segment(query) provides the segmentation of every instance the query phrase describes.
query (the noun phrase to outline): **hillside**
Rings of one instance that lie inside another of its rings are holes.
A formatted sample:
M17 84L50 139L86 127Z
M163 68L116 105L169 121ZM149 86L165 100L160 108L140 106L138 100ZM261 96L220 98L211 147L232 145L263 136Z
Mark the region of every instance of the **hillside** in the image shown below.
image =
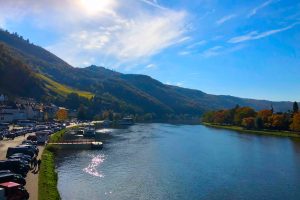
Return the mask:
M90 98L95 94L97 98L97 106L93 105L93 112L100 112L105 109L116 109L121 112L129 112L167 114L187 114L198 115L208 110L231 108L238 104L242 106L250 106L256 109L270 109L271 103L276 111L285 111L291 108L292 102L274 102L262 100L248 99L222 95L215 95L207 94L201 91L183 88L164 84L146 75L124 74L106 69L102 67L92 66L84 68L74 68L58 57L44 49L29 42L16 34L10 34L9 32L0 30L0 41L9 46L15 57L21 58L29 69L35 72L40 81L39 85L42 84L44 90L51 94L53 93L64 98L73 91L81 96Z
M71 93L76 93L80 96L89 99L93 97L93 93L78 90L64 85L56 82L47 77L32 70L22 57L16 54L15 50L9 47L5 44L0 42L0 93L3 93L13 97L33 97L39 100L47 99L64 98Z

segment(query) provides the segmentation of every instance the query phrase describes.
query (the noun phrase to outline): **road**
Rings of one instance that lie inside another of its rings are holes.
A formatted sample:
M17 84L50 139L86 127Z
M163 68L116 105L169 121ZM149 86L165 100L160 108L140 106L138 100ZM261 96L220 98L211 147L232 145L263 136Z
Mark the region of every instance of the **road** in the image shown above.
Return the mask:
M30 195L30 196L29 200L37 200L38 198L38 173L34 173L30 171L29 171L26 178L26 183L25 187L29 193ZM13 140L6 140L0 141L0 158L1 160L5 160L6 158L6 152L8 147L14 147L20 144L26 137L20 136L18 137L17 137ZM44 146L39 146L39 154L38 158L39 160L41 156L44 149Z

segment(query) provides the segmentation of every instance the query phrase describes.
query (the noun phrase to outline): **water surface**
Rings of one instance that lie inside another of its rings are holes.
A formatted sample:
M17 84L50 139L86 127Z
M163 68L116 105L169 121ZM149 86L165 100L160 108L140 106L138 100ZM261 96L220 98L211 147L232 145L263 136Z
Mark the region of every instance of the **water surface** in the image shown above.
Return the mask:
M270 199L300 199L300 141L288 138L242 134L227 130L214 129L198 125L143 124L138 124L126 129L113 130L111 138L105 142L103 150L89 151L61 152L57 159L58 183L59 191L63 200L77 199L106 200L140 199L145 200L151 199L166 200L231 199L251 200Z

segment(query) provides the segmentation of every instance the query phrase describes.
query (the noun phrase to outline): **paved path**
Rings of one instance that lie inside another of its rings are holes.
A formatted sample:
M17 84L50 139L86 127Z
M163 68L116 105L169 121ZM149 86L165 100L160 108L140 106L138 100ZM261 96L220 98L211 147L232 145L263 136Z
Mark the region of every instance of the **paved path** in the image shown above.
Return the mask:
M29 200L37 200L38 198L38 173L35 174L30 171L29 171L26 178L26 183L25 187L29 193L30 195L30 196ZM9 147L14 147L20 144L26 137L20 136L18 137L17 137L13 140L4 140L0 141L0 160L2 160L6 159L6 154L8 146ZM38 159L40 158L44 149L44 146L39 146L39 154Z

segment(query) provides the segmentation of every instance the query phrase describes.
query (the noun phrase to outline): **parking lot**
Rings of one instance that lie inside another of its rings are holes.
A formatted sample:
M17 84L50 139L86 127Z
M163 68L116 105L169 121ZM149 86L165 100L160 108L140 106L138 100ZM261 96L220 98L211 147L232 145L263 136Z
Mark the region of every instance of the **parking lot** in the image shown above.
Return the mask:
M38 198L38 173L34 174L36 173L29 172L27 175L26 180L27 183L26 183L25 187L28 192L30 196L29 200L37 200ZM8 147L14 147L20 144L29 134L27 134L26 137L22 136L17 137L13 140L9 139L5 139L1 141L0 142L0 160L2 160L6 159L6 154ZM44 148L44 146L39 146L39 153L38 158L39 160L41 156Z
M18 127L14 130L9 126L8 130L2 130L1 133L0 149L1 175L1 187L8 188L10 187L6 184L21 184L21 188L23 185L29 194L29 200L38 200L38 180L40 161L44 149L44 145L47 141L50 135L57 131L62 129L63 127L56 123L53 123L45 125L36 125L30 128L28 127ZM5 196L9 195L15 197L15 193L11 192L7 189L5 189ZM31 167L33 162L35 167ZM11 170L8 172L6 172L7 169ZM21 178L17 179L19 175ZM14 174L16 175L9 175Z

